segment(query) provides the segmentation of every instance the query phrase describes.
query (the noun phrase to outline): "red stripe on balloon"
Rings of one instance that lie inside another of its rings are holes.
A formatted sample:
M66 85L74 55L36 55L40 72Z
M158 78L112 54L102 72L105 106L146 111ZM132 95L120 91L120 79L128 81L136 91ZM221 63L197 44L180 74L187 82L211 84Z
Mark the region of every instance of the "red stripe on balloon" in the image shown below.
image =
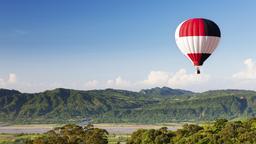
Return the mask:
M179 32L179 37L192 36L212 36L221 37L221 33L219 27L218 28L217 24L210 20L201 18L194 18L186 21L181 25Z
M199 18L193 18L195 19L191 19L186 21L181 25L179 35L180 37L187 36L207 36L205 32L205 27L204 20Z
M212 54L206 53L189 53L187 54L189 58L193 61L194 66L199 66L203 65L204 61Z

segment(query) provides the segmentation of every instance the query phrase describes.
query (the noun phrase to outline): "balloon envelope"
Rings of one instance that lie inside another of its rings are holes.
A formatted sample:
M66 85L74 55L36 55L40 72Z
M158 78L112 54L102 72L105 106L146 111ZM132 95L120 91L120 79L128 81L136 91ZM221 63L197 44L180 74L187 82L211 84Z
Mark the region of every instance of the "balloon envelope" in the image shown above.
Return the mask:
M202 66L204 62L213 52L216 48L220 40L221 34L220 30L216 23L210 20L202 18L194 18L185 21L180 24L177 28L175 33L175 37L176 41L178 47L185 56L191 61L193 65L197 67Z

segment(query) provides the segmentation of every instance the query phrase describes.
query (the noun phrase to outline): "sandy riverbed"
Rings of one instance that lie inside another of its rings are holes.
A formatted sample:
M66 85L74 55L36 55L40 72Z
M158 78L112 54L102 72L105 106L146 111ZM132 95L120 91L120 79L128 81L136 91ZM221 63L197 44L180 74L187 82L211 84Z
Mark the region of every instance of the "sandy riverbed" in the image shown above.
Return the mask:
M170 124L161 124L151 125L133 124L120 124L104 123L102 124L94 124L94 127L105 129L110 133L119 134L129 134L141 128L146 129L158 129L162 127L166 127L170 130L175 130L181 127L182 124L178 124L174 123ZM62 125L54 124L30 124L28 125L1 125L0 128L0 133L43 133L48 131L54 128L55 127L61 126Z

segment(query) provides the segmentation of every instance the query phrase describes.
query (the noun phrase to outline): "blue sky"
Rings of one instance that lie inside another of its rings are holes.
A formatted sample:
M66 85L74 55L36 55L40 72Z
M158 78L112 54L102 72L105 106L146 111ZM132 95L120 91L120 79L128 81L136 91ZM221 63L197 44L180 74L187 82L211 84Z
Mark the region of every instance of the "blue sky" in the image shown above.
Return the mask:
M245 1L217 0L212 1L198 0L165 0L161 1L149 0L82 0L45 0L41 1L31 0L1 0L0 6L0 87L18 89L22 91L31 92L60 87L83 89L105 88L109 87L136 90L157 86L168 86L176 88L184 88L199 91L211 89L234 88L256 89L252 84L256 83L256 67L254 63L256 56L255 36L256 31L255 8L256 2L252 0ZM194 75L194 69L190 62L181 54L176 45L174 37L175 29L180 22L192 17L203 17L215 21L219 26L222 32L222 37L219 47L211 57L204 64L201 77Z

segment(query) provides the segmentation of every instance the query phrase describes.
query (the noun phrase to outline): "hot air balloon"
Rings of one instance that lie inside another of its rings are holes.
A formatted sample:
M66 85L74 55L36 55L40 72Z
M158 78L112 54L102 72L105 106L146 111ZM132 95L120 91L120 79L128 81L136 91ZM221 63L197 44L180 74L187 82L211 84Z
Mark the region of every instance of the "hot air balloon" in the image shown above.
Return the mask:
M176 30L175 35L176 42L178 47L181 51L192 63L196 68L197 72L197 74L200 74L200 66L202 66L204 62L213 52L216 48L220 40L221 34L220 30L217 24L210 20L202 18L193 18L188 20L184 21L180 24L178 26Z

